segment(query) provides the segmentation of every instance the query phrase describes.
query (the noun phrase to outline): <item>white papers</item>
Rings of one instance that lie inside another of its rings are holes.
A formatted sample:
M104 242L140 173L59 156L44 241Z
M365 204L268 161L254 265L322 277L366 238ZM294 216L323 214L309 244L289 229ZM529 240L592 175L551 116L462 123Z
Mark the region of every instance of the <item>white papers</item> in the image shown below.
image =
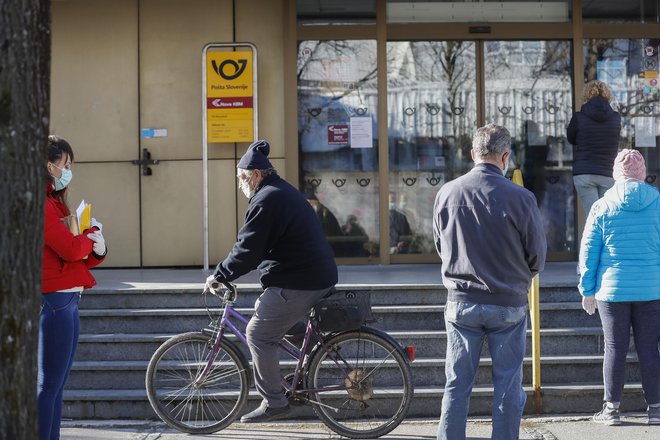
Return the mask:
M639 116L634 119L635 127L635 147L656 147L656 126L654 117L639 117Z
M372 122L371 117L350 117L350 142L351 148L373 148L373 141Z

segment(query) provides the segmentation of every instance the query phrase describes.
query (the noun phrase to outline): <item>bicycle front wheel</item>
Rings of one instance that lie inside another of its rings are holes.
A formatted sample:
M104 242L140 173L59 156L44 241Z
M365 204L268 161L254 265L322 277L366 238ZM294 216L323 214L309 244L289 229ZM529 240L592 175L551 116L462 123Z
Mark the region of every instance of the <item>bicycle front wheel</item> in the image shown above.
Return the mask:
M171 338L161 345L151 358L146 375L146 389L151 406L159 417L172 428L188 433L197 434L209 434L225 428L233 421L241 410L247 399L249 389L248 366L232 345L222 341L216 358L205 380L196 386L194 383L206 366L215 340L200 333L186 333Z
M400 352L390 341L372 332L362 330L341 333L327 341L328 350L319 350L310 362L307 378L307 387L314 390L310 395L310 399L321 403L312 405L319 418L333 431L346 437L358 439L379 437L388 433L397 427L407 414L414 392L409 365Z

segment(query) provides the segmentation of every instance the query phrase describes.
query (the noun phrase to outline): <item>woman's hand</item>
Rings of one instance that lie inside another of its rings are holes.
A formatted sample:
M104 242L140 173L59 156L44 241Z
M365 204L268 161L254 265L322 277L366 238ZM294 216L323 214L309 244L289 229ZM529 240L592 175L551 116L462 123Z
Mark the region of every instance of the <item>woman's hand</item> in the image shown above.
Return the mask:
M96 255L100 256L104 256L106 252L106 247L104 237L100 231L96 231L86 236L94 242L93 251Z
M589 315L593 315L595 313L596 307L596 301L595 296L591 295L593 296L583 296L582 299L582 307Z

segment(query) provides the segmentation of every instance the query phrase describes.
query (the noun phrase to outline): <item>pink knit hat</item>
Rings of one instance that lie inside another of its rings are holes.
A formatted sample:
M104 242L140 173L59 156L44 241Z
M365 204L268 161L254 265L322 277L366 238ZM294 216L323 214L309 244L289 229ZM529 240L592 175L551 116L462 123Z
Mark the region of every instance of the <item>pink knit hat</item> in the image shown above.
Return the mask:
M615 158L613 169L613 178L618 181L629 178L644 181L646 177L646 168L644 159L642 155L638 150L630 149L622 149Z

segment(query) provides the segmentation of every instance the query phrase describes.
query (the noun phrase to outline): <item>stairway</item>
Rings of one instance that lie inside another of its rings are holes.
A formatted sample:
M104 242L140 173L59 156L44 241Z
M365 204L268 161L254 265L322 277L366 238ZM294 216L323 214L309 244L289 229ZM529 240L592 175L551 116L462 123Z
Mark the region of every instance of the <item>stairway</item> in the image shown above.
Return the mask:
M149 405L144 387L144 379L148 360L159 345L171 335L205 328L210 321L200 290L201 282L176 285L157 282L158 274L151 274L152 280L142 283L133 283L129 289L117 279L115 283L103 283L83 296L81 303L81 336L75 361L65 391L63 417L75 419L156 419ZM573 277L562 277L560 273L552 283L541 278L541 310L542 400L544 413L596 412L601 406L603 391L602 378L603 338L598 315L590 316L583 312ZM439 284L383 284L382 278L370 283L342 283L341 277L338 290L370 290L374 315L378 321L372 325L388 332L404 346L413 345L416 351L416 360L413 364L415 395L408 417L438 417L445 378L444 372L446 339L443 316L446 291ZM491 380L491 365L486 344L471 400L471 415L490 414ZM623 411L645 410L636 355L632 351L628 358L626 385L622 406ZM251 314L253 304L260 291L254 283L239 283L239 299L235 305L242 313ZM528 333L527 356L524 363L524 382L529 396L525 413L533 413L531 393L531 329ZM315 418L310 408L296 408L295 418ZM252 389L248 407L255 407L260 399ZM193 275L203 280L201 271ZM220 303L213 298L216 311ZM122 271L113 275L121 279Z

